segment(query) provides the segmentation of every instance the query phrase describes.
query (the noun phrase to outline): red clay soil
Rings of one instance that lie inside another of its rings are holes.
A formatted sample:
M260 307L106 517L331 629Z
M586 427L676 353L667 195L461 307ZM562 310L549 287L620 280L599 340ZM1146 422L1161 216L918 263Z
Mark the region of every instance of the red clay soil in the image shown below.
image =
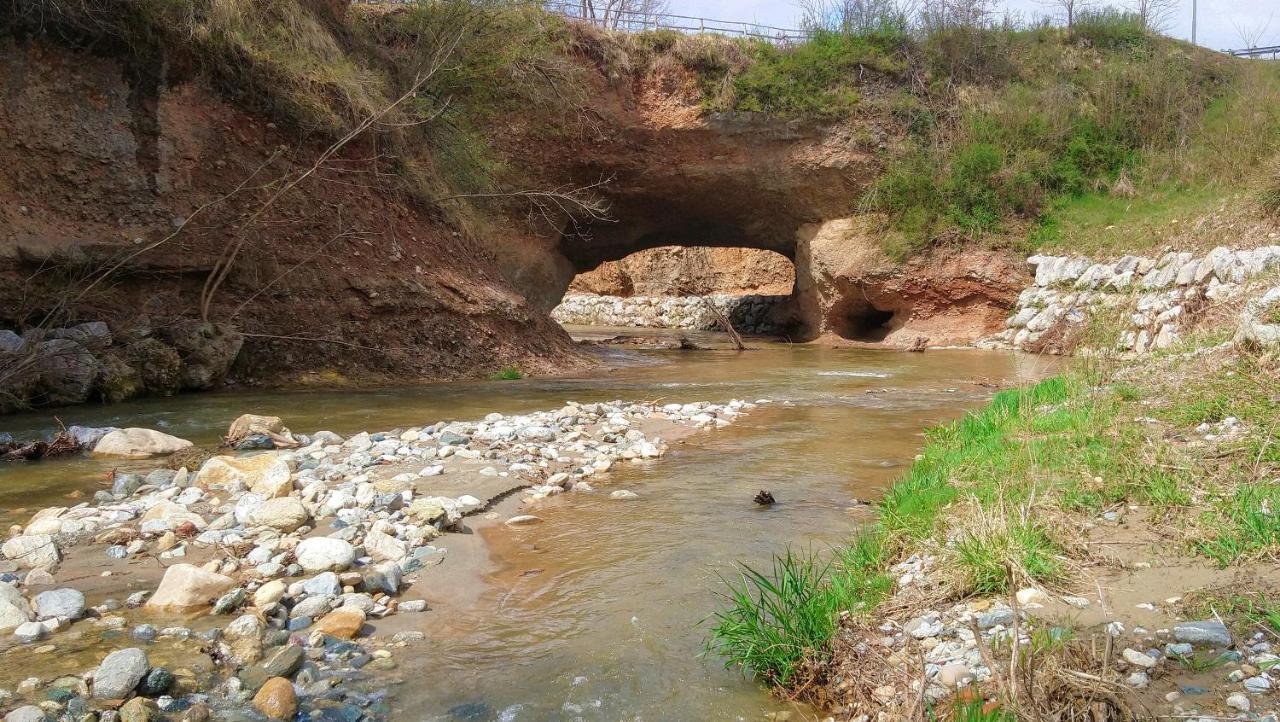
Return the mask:
M23 328L35 323L89 275L189 223L175 239L124 264L112 280L70 304L67 321L106 320L118 335L198 315L201 284L237 228L270 195L265 185L305 170L324 147L228 105L197 82L168 85L145 82L118 60L31 43L5 41L0 53L0 327ZM468 240L398 189L378 148L353 145L276 203L247 233L250 239L209 313L210 320L231 322L248 335L235 375L242 381L283 382L402 381L464 377L513 364L533 373L560 370L585 362L566 334L519 293L485 245Z

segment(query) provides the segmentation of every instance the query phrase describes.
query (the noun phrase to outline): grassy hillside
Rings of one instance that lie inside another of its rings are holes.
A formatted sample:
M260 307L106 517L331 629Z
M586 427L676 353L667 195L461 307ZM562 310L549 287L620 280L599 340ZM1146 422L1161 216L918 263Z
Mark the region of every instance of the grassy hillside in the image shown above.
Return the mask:
M1045 25L942 28L927 32L890 25L859 32L818 31L811 41L789 48L762 42L658 32L629 39L629 63L653 69L673 62L693 72L707 112L756 112L850 124L859 143L882 160L884 173L860 202L865 209L886 212L891 220L885 235L887 250L901 258L939 240L984 241L1024 250L1066 247L1111 253L1157 246L1180 234L1175 224L1254 201L1261 169L1280 151L1280 69L1274 64L1233 59L1146 31L1136 16L1104 10L1085 14L1071 30ZM1201 246L1215 241L1212 224L1191 242Z

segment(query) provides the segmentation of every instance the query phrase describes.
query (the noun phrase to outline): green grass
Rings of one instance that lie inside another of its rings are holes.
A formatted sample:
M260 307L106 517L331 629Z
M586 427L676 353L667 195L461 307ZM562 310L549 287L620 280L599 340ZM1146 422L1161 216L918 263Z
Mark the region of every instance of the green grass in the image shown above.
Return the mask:
M763 572L744 566L738 579L726 581L727 590L722 593L724 608L713 615L707 651L723 657L727 666L740 666L768 685L786 687L803 661L822 657L835 631L840 612L864 608L875 603L888 590L889 580L876 573L863 570L849 571L847 564L866 564L870 568L883 564L876 543L856 544L837 561L822 561L817 554L796 552L790 549L774 558L771 570Z
M891 565L911 554L931 554L952 597L1003 595L1027 585L1070 585L1074 558L1082 554L1072 530L1104 509L1130 504L1145 505L1154 521L1166 520L1190 532L1182 552L1203 555L1224 565L1280 551L1280 480L1272 480L1265 464L1280 412L1280 395L1267 368L1247 356L1210 373L1188 372L1189 381L1139 375L1114 382L1111 367L1091 362L1028 387L998 392L985 408L926 432L927 442L914 463L879 501L880 522L836 554L836 564L821 569L789 552L774 563L772 574L751 572L726 595L730 607L717 616L713 649L772 684L785 684L801 661L823 658L832 617L844 610L865 615L892 592ZM1256 432L1237 445L1239 459L1224 461L1170 440L1205 420L1218 420L1234 414ZM1280 628L1280 613L1261 603L1254 619ZM1210 670L1218 661L1190 659L1185 664Z
M863 72L894 75L905 71L905 64L899 59L899 51L907 42L906 35L899 33L851 34L819 31L807 42L788 48L761 41L744 44L751 61L746 68L728 78L729 68L717 68L721 72L703 73L701 81L708 94L706 105L713 110L732 110L742 112L763 112L786 116L815 117L833 117L846 115L860 104L861 93L850 79Z
M495 381L510 380L518 380L523 378L523 373L516 367L506 367L491 374L488 379Z
M976 595L992 595L1008 592L1018 580L1010 577L1010 569L1016 569L1029 578L1042 582L1054 581L1062 578L1064 571L1061 548L1045 530L1031 523L1019 523L1002 530L968 534L955 544L956 561L966 578L965 588Z
M1218 668L1232 661L1232 656L1225 654L1206 656L1193 654L1191 655L1170 654L1170 657L1180 664L1183 668L1195 673L1207 672Z

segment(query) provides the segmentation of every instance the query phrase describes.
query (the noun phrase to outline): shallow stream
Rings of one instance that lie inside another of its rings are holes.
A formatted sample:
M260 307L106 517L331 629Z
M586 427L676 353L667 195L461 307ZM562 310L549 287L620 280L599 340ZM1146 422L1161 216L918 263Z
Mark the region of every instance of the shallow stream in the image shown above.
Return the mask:
M559 407L565 400L662 399L674 402L772 399L728 429L693 435L660 460L618 468L599 481L597 494L568 494L546 500L535 510L545 523L517 528L476 520L482 552L474 558L479 584L426 590L434 611L413 618L429 642L399 657L394 717L406 720L734 720L759 720L768 712L790 709L714 658L700 656L706 635L701 621L715 609L720 576L733 576L736 562L762 564L787 545L821 548L841 541L872 513L856 500L872 500L909 462L923 440L922 429L980 405L999 384L1018 383L1047 373L1039 358L972 351L934 351L918 354L765 345L756 351L645 352L660 364L635 365L584 378L441 384L396 390L195 395L60 412L65 424L155 427L200 443L213 443L238 414L249 412L282 416L295 432L374 430ZM103 462L81 459L0 466L0 510L61 504L77 489L91 496L111 467ZM23 437L57 428L51 413L0 418L0 429ZM779 503L761 509L751 499L760 489L770 490ZM640 495L634 502L608 499L607 491L626 488ZM513 512L519 500L511 497L498 512Z

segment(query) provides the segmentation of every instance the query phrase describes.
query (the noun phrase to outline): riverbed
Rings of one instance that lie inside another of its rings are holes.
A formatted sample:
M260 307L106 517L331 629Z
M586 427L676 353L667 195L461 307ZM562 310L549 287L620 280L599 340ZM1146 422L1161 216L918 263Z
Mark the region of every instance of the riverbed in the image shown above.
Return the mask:
M700 622L715 609L720 576L733 576L736 563L760 564L787 545L821 548L841 541L873 515L867 505L908 463L923 441L922 430L981 404L997 387L1045 375L1047 362L1035 357L960 350L910 354L757 343L754 351L646 352L641 362L588 377L443 384L371 391L211 394L60 411L65 424L150 426L201 443L212 443L240 413L279 415L299 433L327 429L341 434L555 408L567 401L635 400L680 402L770 399L727 428L692 435L662 459L622 466L593 482L601 493L561 495L522 506L518 494L472 525L475 535L445 535L438 544L457 547L444 564L468 564L473 580L443 574L444 586L425 591L433 610L412 620L428 641L401 659L393 694L394 718L410 720L673 719L760 719L768 712L790 709L714 658L701 656L706 631ZM91 494L111 466L99 461L79 459L0 467L0 506L7 510L50 505L77 491ZM0 419L0 430L24 436L57 427L48 413ZM544 521L512 528L495 519L532 510ZM764 509L751 496L765 488L779 503ZM633 490L639 498L625 502L608 497L616 489Z

